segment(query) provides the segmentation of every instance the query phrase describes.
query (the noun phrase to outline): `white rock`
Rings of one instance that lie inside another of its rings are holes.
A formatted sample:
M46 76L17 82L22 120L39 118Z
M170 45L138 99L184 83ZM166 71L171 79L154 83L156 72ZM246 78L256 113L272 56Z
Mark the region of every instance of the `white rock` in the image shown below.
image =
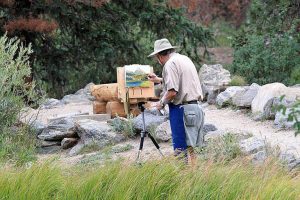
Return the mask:
M223 92L222 92L217 96L216 101L217 105L220 106L225 106L231 103L232 102L232 98L239 92L243 92L247 90L243 87L235 86L233 86L228 88Z
M232 104L238 107L251 107L251 104L253 100L257 94L260 87L258 84L254 83L248 88L249 89L243 91L237 92L237 93L232 99Z
M155 133L155 137L158 141L162 141L165 142L170 140L172 136L172 134L169 120L165 122L164 122L157 127Z
M244 153L249 154L253 154L258 152L259 151L263 150L266 144L267 143L263 140L256 137L252 137L241 141L240 144L241 149Z
M259 89L257 94L253 100L251 104L251 107L252 113L263 113L266 105L267 104L269 100L273 99L275 97L280 97L285 94L285 98L289 99L290 100L296 100L296 98L300 98L300 88L289 88L284 85L285 84L279 83L271 83L263 86Z
M222 65L218 64L214 65L207 65L205 64L200 68L199 73L199 77L201 84L204 97L204 99L207 99L209 104L214 104L216 99L217 95L218 94L226 88L229 84L231 82L230 73L228 70L224 69Z

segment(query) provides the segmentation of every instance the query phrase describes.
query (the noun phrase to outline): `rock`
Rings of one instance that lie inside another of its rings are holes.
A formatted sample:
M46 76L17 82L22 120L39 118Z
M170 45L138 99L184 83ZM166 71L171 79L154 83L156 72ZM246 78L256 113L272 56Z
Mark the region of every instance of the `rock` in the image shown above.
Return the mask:
M149 111L145 110L144 114L146 130L149 131L150 131L152 127L156 127L163 123L163 122L167 121L167 117L165 116L158 116L151 113ZM143 128L142 114L141 114L134 118L133 119L133 123L134 129L138 130L136 131L141 131Z
M69 156L74 156L80 153L80 152L84 147L89 145L89 142L84 143L84 142L79 140L77 144L73 147L71 149L69 152Z
M300 88L300 84L296 84L296 85L291 86L291 88Z
M298 112L298 116L297 113L294 111L299 111L300 113L300 108L292 108L293 106L296 102L295 100L291 100L284 97L283 99L277 97L273 99L273 106L275 110L275 118L274 123L276 127L281 128L292 128L296 121L295 119L288 121L289 117L288 118L289 114L293 112L296 116L297 114L298 122L300 118L300 114ZM282 106L286 108L285 113L283 113L283 110L278 110L279 107L283 107Z
M210 131L204 134L205 139L203 140L207 141L211 139L217 138L225 134L226 134L226 132L221 130L217 130L213 131Z
M46 125L40 121L37 120L35 121L31 124L31 126L35 131L36 135L40 135L46 127Z
M84 116L90 114L87 112L78 111L74 112L69 112L64 114L56 115L55 117L51 117L47 119L48 123L52 123L53 121L62 120L66 118L70 118L71 119L74 121L76 120L73 120L77 118L76 117Z
M61 141L61 145L63 149L67 149L72 147L76 145L78 141L78 138L65 138Z
M253 155L252 160L253 163L256 164L261 164L266 160L268 156L265 150L261 151L259 151Z
M77 145L72 148L69 154L70 155L75 155L79 153L83 147L87 146L91 144L97 145L100 148L123 141L125 138L123 135L114 133L111 128L107 123L86 119L78 121L75 124L75 129L77 133L80 138L80 140Z
M269 101L275 97L280 97L285 94L285 98L290 101L294 101L298 98L300 98L300 88L289 88L284 85L285 84L279 83L271 83L263 86L259 88L257 95L256 95L251 104L251 109L253 114L265 113L264 112L265 108L266 110L266 105Z
M49 141L60 141L64 138L69 137L77 137L76 133L72 131L68 132L67 132L56 130L47 129L43 131L42 134L38 135L38 138L42 140Z
M89 119L97 121L106 121L111 119L111 115L109 114L93 114L91 115L80 115L74 116L71 118L75 121L77 121L85 119Z
M203 129L204 134L207 134L209 132L216 131L217 129L215 125L211 124L204 124Z
M77 135L74 130L74 122L72 118L68 117L66 118L57 118L52 120L49 124L47 128L43 130L43 132L37 137L40 139L49 141L62 140L63 138L76 137L77 137Z
M251 104L253 100L257 94L258 91L260 87L258 84L254 83L246 90L240 91L239 90L236 94L232 99L233 106L234 105L238 107L251 107Z
M46 127L46 126L43 122L38 119L38 111L33 109L29 107L26 107L22 109L20 113L19 120L20 122L29 126L35 131L36 135L42 134L41 133Z
M208 99L209 103L213 103L214 99L217 95L219 93L225 89L229 84L231 82L230 73L228 70L224 69L222 65L218 64L214 65L207 65L205 64L200 68L199 73L199 78L202 86L203 96L204 94L204 99Z
M295 100L291 100L284 98L275 97L274 99L273 97L273 106L276 107L283 105L284 106L288 108L292 107L295 103Z
M77 103L90 104L91 102L88 98L87 96L83 95L77 95L69 94L71 95L67 95L63 97L62 101L64 104Z
M169 120L165 122L164 122L157 127L155 133L155 138L158 140L156 141L161 141L165 142L169 141L172 137L172 134L170 125L170 121Z
M289 117L289 114L293 112L294 113L291 108L287 108L285 113L284 115L282 111L280 111L276 112L274 123L276 127L281 128L292 128L293 126L296 122L296 120L294 119L290 121L288 121ZM298 112L298 116L295 112L295 116L296 114L297 116L298 121L300 119L300 115ZM296 110L300 112L300 108L296 109Z
M224 106L228 106L226 105L232 104L232 99L238 92L242 92L246 91L246 88L237 86L233 86L228 88L223 92L222 92L217 96L216 100L216 104L219 106L223 107Z
M224 69L222 65L218 64L214 65L208 65L204 64L200 69L199 74L200 82L206 86L206 88L215 87L212 89L218 89L221 87L229 84L231 80L230 76L230 72L228 70Z
M298 159L288 164L288 169L291 170L295 169L300 167L300 159Z
M212 90L208 92L207 99L207 103L210 104L216 104L216 99L219 93L220 93L219 90L215 90L215 91Z
M76 95L84 95L88 96L91 95L91 87L95 85L94 83L90 83L88 84L82 89L78 90L75 94Z
M59 152L62 150L61 147L62 146L47 146L49 147L37 148L37 153L42 154L51 154Z
M74 125L74 120L70 117L61 117L57 118L52 118L49 122L47 129L57 130L62 131L72 131L74 127L75 123Z
M48 99L41 105L40 106L41 109L50 109L62 106L63 104L60 100L52 98Z
M247 154L253 154L258 152L259 151L263 150L265 147L265 141L256 137L253 137L240 141L240 146L242 151Z
M275 113L273 105L274 98L272 98L268 100L264 106L263 111L263 112L254 113L253 116L252 116L255 121L259 121L269 119L274 119L275 117Z
M59 146L60 144L60 142L56 141L41 141L41 144L40 142L39 147L44 147L55 146Z
M290 164L296 161L295 155L290 153L282 153L279 155L279 159L285 163L288 164Z
M62 103L67 104L72 103L76 103L91 104L94 99L95 101L95 99L91 94L90 87L95 84L92 83L89 83L89 84L85 86L85 88L78 90L75 94L65 95L61 101Z

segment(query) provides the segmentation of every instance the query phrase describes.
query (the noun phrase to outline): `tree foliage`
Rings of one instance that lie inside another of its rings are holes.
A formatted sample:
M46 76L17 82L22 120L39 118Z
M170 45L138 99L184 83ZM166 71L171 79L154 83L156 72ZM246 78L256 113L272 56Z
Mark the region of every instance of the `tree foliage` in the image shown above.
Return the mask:
M300 2L296 0L253 0L249 14L248 24L247 22L235 39L234 46L235 50L234 57L234 62L232 68L232 72L246 77L248 82L256 82L262 84L273 82L282 82L289 85L295 84L300 82L300 13Z
M208 25L212 22L218 20L223 20L229 22L237 27L239 27L246 18L246 12L248 8L251 1L249 0L169 0L169 4L174 7L180 8L181 7L185 7L188 15L193 21L200 22Z
M149 64L155 63L146 57L153 49L153 42L157 39L165 37L170 39L172 43L181 46L181 52L191 56L197 64L201 61L198 50L199 46L206 47L212 40L211 33L203 28L194 24L184 17L181 10L170 8L164 1L154 0L112 0L107 2L91 0L37 0L33 1L27 0L15 0L15 3L8 5L2 12L4 19L3 24L10 35L17 35L24 41L33 45L34 53L31 59L33 64L33 76L45 83L48 92L52 95L60 96L77 89L89 82L101 83L116 82L116 67L134 63ZM37 25L32 27L33 19L42 21ZM29 20L22 26L16 25L22 20ZM37 28L43 24L44 28Z

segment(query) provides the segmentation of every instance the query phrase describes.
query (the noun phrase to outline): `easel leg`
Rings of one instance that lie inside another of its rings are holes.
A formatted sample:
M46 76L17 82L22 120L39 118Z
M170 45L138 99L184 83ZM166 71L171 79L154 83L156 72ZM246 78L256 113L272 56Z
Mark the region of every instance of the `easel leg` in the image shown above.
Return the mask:
M138 154L136 161L138 162L140 160L140 156L143 148L144 138L145 137L143 133L141 136L139 149Z
M163 157L163 153L161 152L160 147L154 137L149 133L148 134L148 135L155 146L158 150L162 157Z

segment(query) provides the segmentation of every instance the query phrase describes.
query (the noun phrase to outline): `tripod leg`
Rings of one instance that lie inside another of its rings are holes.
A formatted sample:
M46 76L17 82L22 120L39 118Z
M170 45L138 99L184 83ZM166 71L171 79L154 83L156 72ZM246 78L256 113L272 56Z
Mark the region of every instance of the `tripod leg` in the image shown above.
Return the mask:
M155 146L158 150L162 157L163 156L164 156L160 149L160 147L154 137L149 133L148 134L148 135Z
M136 161L139 161L141 152L142 152L143 146L145 135L146 134L142 133L141 136L139 149L138 154Z

